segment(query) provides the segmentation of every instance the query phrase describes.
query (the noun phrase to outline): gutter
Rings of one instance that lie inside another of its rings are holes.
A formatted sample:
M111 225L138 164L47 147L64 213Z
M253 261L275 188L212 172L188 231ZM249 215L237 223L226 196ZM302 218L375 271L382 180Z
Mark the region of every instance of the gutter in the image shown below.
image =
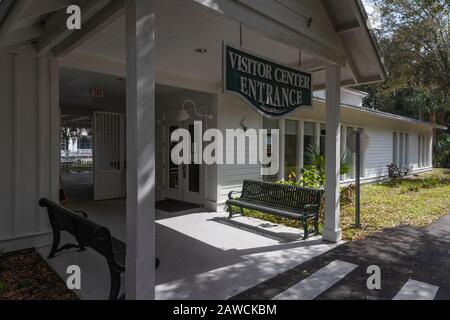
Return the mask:
M382 111L356 106L341 104L341 108L365 113L383 118L387 118L393 120L401 121L419 125L432 127L436 129L443 130L448 130L448 127L421 120L419 120ZM315 97L313 99L319 102L326 103L326 100Z

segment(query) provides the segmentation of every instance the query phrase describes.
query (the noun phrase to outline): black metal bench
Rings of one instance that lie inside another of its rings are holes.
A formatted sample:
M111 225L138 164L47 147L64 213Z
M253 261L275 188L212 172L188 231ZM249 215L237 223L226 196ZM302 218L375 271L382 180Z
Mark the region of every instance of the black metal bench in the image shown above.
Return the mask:
M106 258L110 273L111 283L109 300L117 300L121 284L121 275L125 270L126 245L121 241L111 236L111 231L107 228L99 225L94 222L87 219L87 214L81 211L75 211L69 210L59 205L48 199L41 199L38 204L42 207L46 207L53 233L53 242L48 259L54 258L56 253L69 249L77 248L79 252L91 248ZM65 231L72 235L79 244L66 244L60 247L61 231ZM157 266L160 261L157 260Z
M244 180L243 187L241 192L233 191L229 193L227 203L227 209L229 213L229 219L234 215L233 207L239 207L242 215L244 208L282 217L302 221L304 229L304 240L309 236L308 223L309 218L313 220L315 233L318 234L318 219L321 201L323 197L323 191L318 189L313 189L295 186L278 184L259 181ZM234 199L233 194L241 194L240 198Z

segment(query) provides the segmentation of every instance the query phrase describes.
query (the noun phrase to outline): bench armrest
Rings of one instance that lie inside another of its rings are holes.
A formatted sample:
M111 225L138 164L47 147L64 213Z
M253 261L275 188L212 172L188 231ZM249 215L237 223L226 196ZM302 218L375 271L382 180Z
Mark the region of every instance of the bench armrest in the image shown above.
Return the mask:
M73 210L74 213L77 213L81 215L85 218L87 219L88 217L87 213L83 212L85 211L77 210Z
M318 204L306 204L304 207L305 210L315 209L321 206Z
M229 191L228 198L230 200L234 199L233 198L233 195L236 194L240 194L243 192L237 191L231 191L230 193Z

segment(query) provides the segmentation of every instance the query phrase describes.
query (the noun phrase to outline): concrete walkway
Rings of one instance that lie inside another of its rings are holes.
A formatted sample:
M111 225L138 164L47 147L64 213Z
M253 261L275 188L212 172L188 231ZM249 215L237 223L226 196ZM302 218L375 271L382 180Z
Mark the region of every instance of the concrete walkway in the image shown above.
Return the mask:
M313 236L306 241L302 241L303 231L296 229L272 224L256 219L236 216L231 222L227 219L227 213L214 213L199 209L189 211L172 213L156 210L156 253L162 263L156 273L156 293L158 299L227 299L299 265L339 245L322 242L321 236ZM115 237L125 242L126 234L125 200L92 201L92 179L90 174L76 174L69 174L63 178L69 197L69 207L87 212L90 219L109 228ZM81 299L104 299L108 296L110 281L105 259L91 250L79 253L73 250L60 253L48 262L63 279L67 279L66 269L70 265L78 265L82 272L82 290L76 292ZM46 257L49 251L49 246L38 249L42 256Z
M291 297L317 299L378 299L385 300L398 299L417 300L450 299L450 214L426 228L417 228L406 226L390 229L359 241L346 243L301 265L268 280L244 292L233 297L233 299L279 299L285 297ZM381 290L369 290L367 286L367 280L369 276L366 269L373 264L381 268Z
M196 211L169 213L157 210L156 235L156 252L162 263L156 273L157 286L156 291L158 299L227 299L257 285L262 282L305 262L337 246L336 244L324 243L319 235L311 237L306 241L301 240L303 231L295 229L264 222L260 220L237 216L231 222L226 219L227 214L207 212L203 208ZM66 269L70 265L78 265L82 271L82 290L76 292L81 299L104 299L108 296L109 286L109 275L105 259L91 250L79 253L74 250L61 253L48 262L63 279L67 279ZM110 228L114 237L126 241L125 204L123 200L95 202L86 201L72 206L87 212L90 219ZM49 251L49 246L38 249L42 256L46 257Z

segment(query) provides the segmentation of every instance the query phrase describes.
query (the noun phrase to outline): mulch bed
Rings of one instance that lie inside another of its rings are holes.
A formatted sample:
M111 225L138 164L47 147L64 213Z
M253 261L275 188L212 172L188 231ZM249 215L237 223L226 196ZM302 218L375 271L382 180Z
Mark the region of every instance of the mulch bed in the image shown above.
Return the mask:
M31 249L7 254L0 254L0 300L77 300L77 296L72 291L68 290L65 283L58 275L35 250Z

